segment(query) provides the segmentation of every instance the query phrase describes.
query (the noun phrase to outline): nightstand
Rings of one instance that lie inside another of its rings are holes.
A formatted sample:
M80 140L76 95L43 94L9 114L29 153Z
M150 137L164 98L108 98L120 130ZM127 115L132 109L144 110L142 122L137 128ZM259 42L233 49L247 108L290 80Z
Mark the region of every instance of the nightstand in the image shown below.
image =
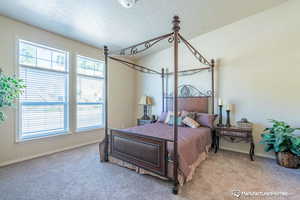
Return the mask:
M216 136L215 135L215 140L214 145L215 143L215 152L216 154L219 148L219 142L221 137L230 142L234 143L243 142L250 143L250 147L249 154L251 160L254 161L254 152L255 146L253 140L252 132L252 128L243 128L235 126L228 127L224 126L220 127L214 127Z
M155 123L156 121L157 120L149 119L150 120L137 119L137 124L138 126L148 124Z

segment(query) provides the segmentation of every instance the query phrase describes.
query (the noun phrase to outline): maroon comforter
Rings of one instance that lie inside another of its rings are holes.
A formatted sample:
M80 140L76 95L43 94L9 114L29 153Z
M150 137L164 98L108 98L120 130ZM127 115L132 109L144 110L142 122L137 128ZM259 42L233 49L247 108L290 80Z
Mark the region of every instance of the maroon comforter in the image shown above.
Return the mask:
M185 177L186 177L190 174L191 170L190 166L197 160L200 154L206 151L206 146L210 145L212 141L211 131L210 128L202 127L198 128L178 127L178 148L179 164L179 168ZM155 123L153 124L148 124L143 126L139 126L128 128L123 130L144 135L173 140L173 127L163 123ZM173 155L173 142L168 142L168 151L171 156Z

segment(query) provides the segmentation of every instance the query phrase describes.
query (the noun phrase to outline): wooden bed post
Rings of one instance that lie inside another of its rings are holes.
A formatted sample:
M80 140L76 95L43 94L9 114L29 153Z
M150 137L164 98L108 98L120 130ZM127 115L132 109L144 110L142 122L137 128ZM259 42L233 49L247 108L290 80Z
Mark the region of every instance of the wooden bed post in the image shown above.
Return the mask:
M108 162L109 159L107 158L109 157L108 152L109 141L108 130L108 47L106 46L104 46L105 66L105 85L105 117L104 121L105 119L105 146L104 150L105 154L104 159L105 162Z
M165 100L165 109L167 113L168 111L168 101L169 89L168 91L169 87L168 85L169 85L168 81L169 83L168 79L169 77L168 70L169 72L168 68L166 68L166 72L165 76L166 82L166 87L165 85L166 89L166 93L165 94L167 98Z
M162 112L166 111L165 110L165 96L164 98L165 93L164 80L164 75L165 77L164 72L164 68L162 68L161 71L162 85Z
M179 23L180 25L180 21L178 16L174 16L173 18L173 22L174 40L174 71L173 96L173 103L174 119L173 123L174 143L174 173L174 184L173 193L177 195L179 187L178 180L178 122L177 124L178 118L178 107L177 102L178 92L177 87L178 89L178 45L179 35L178 35L180 28Z
M214 71L215 63L214 59L211 59L211 80L212 96L212 114L214 114L215 102L214 104L215 100L215 95L214 80Z

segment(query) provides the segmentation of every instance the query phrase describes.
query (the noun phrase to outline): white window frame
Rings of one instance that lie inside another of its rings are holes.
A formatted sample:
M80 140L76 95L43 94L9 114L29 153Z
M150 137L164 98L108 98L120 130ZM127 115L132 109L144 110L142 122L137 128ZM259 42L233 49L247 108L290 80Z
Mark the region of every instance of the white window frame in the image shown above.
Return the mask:
M97 76L87 75L78 73L78 65L79 65L78 61L78 57L79 57L95 62L105 63L103 62L105 61L92 58L85 56L79 55L81 54L76 54L76 58L75 56L76 62L76 98L75 96L76 102L75 104L76 108L76 120L75 125L76 131L77 133L87 131L88 131L105 128L103 127L105 126L104 124L105 118L104 120L106 110L105 109L105 104L103 99L103 101L101 102L78 102L77 93L77 88L78 86L77 81L79 76L87 78L102 80L105 81L105 73L103 73L103 77ZM102 116L102 125L91 126L78 128L78 124L77 123L78 119L78 115L77 108L78 110L78 105L102 105L102 111L103 109ZM105 90L105 84L103 84L103 93ZM103 95L105 95L104 93ZM103 98L104 99L104 96Z
M65 98L66 98L64 102L24 102L22 103L19 99L17 102L17 113L16 111L17 117L17 135L16 142L20 142L24 141L31 140L60 135L70 134L70 124L69 119L70 119L69 115L70 107L70 88L69 90L70 73L69 58L70 54L68 51L50 47L50 46L43 45L35 42L31 42L23 39L17 38L16 58L17 74L20 75L20 68L22 67L39 70L47 72L53 72L57 73L66 74L66 81L64 91L65 89ZM22 105L64 105L64 130L60 131L46 131L40 134L36 134L29 136L23 136L22 129ZM43 48L65 54L65 67L66 67L65 71L62 71L44 68L36 66L35 67L22 64L20 64L20 43L22 42L38 47Z

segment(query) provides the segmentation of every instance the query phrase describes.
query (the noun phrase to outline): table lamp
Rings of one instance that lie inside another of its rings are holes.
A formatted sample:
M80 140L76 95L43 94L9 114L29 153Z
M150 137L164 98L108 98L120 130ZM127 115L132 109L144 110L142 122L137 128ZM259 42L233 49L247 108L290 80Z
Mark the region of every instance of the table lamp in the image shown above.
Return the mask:
M148 106L151 106L153 103L151 97L147 96L143 96L140 98L139 105L143 105L144 107L144 113L141 119L144 120L150 120L150 117L148 115Z

